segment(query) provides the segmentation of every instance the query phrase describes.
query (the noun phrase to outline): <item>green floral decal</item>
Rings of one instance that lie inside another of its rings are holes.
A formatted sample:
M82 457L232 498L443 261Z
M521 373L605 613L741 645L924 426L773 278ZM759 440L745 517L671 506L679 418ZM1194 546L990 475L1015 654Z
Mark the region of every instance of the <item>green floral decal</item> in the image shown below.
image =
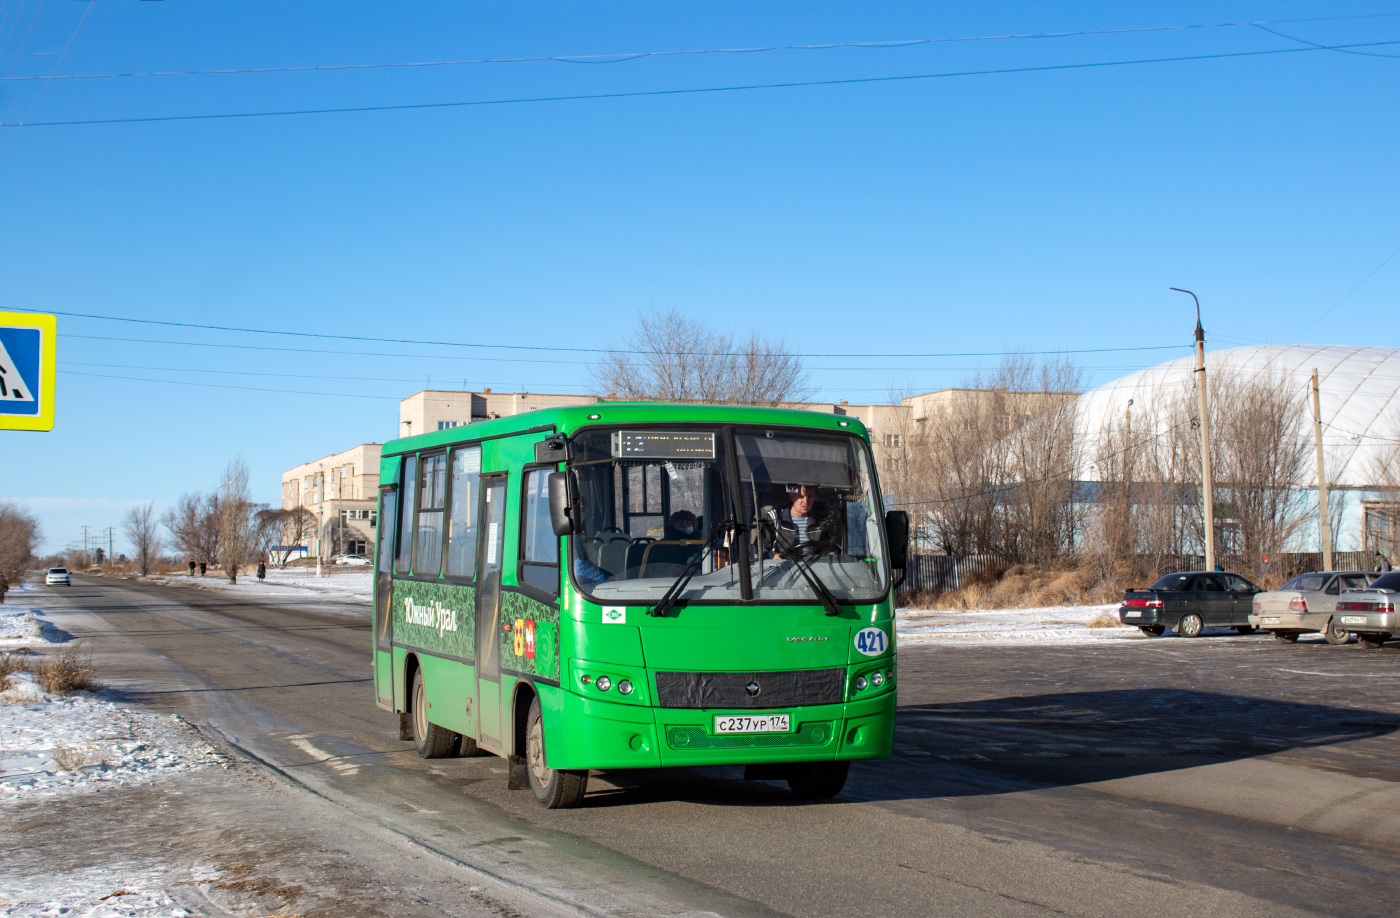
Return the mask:
M474 588L420 581L396 580L392 582L390 607L394 644L468 660L475 659L475 592Z
M558 629L560 614L557 608L517 592L503 591L501 595L501 623L512 627L501 631L501 666L506 670L558 680Z

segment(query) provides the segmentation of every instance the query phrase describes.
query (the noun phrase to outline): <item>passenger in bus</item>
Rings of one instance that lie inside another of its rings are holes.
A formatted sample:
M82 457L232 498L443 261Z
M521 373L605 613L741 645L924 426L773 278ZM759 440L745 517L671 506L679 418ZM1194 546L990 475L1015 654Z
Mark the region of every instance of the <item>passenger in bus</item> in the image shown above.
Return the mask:
M764 509L774 530L770 547L774 559L781 559L783 551L797 546L803 555L839 553L840 548L836 530L838 521L820 497L817 487L804 485L789 488L786 495L790 505L783 510L771 506Z
M695 514L687 510L678 510L669 517L666 530L665 538L671 540L689 540L695 538L699 523Z
M586 589L594 585L610 580L612 576L583 557L576 557L574 563L574 573L580 585Z

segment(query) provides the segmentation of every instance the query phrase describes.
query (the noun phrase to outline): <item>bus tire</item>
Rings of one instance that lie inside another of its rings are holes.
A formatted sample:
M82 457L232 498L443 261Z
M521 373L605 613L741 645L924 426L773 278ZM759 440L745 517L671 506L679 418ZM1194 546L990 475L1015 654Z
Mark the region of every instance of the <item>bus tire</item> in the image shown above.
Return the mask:
M586 793L589 774L587 770L550 769L546 764L543 734L543 721L541 704L537 697L532 700L526 727L526 759L530 787L538 804L546 808L574 808L581 804Z
M786 780L793 795L801 799L829 799L840 793L847 779L850 761L824 762L799 763L790 766Z
M429 722L426 717L427 710L425 680L421 668L415 671L412 687L411 706L414 740L418 755L426 759L449 757L458 746L459 734Z

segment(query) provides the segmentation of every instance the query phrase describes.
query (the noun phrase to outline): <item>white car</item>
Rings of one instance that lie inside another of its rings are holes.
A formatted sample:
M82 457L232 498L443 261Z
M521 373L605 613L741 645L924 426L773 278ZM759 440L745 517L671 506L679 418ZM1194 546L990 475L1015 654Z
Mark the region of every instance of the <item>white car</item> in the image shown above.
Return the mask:
M371 566L371 561L367 557L356 555L345 556L334 559L333 563L340 565L354 567L364 567Z
M54 585L59 584L71 586L71 580L69 571L65 568L61 567L57 567L47 570L45 581L46 585Z

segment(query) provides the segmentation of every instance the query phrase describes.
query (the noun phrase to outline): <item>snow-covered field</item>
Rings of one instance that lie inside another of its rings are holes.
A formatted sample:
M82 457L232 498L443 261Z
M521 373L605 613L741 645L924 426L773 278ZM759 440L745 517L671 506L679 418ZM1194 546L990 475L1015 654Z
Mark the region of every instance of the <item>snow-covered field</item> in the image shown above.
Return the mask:
M97 789L105 785L137 783L224 762L225 758L208 745L188 723L176 716L130 711L88 693L77 693L65 698L45 693L30 673L22 672L8 676L9 688L0 692L0 803Z
M1088 621L1105 616L1117 621L1117 603L1106 605L1084 606L1061 606L1020 609L960 611L941 611L904 608L897 610L896 627L899 642L904 645L942 643L975 644L1073 644L1146 638L1136 627L1087 627Z
M265 582L259 582L253 573L240 575L237 584L230 584L224 575L212 572L204 577L173 576L147 578L153 581L212 590L229 591L254 596L293 598L312 601L367 604L371 603L374 575L370 569L337 570L322 577L317 578L313 567L283 570L269 569Z
M201 914L179 906L166 890L182 882L189 883L188 872L179 867L170 870L94 867L83 871L64 873L61 878L37 877L7 880L0 892L0 918L118 918L184 918Z

